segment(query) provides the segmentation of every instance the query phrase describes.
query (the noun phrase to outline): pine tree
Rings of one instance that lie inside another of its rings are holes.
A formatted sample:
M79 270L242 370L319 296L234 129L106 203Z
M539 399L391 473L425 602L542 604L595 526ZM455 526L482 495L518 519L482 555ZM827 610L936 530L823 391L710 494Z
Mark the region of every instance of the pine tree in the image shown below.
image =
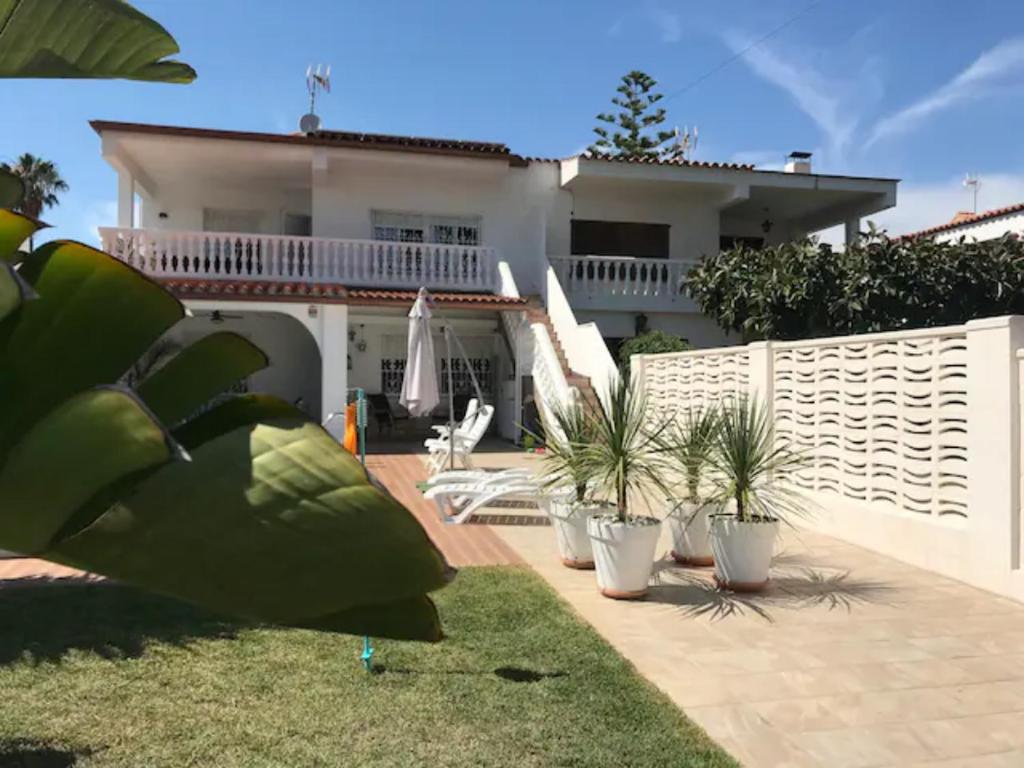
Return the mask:
M592 154L600 156L618 156L632 158L672 158L679 155L678 146L663 146L677 134L669 130L656 130L666 119L665 109L654 106L664 97L653 90L657 83L652 77L641 71L632 71L623 77L611 102L621 109L617 114L601 113L596 117L610 127L598 126L593 129L599 138L587 151Z

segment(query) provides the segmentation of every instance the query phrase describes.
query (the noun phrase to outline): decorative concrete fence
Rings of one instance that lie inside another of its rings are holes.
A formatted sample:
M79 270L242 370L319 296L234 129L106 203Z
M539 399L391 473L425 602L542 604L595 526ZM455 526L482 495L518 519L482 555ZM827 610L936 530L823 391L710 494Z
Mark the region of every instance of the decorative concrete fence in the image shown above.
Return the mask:
M761 342L743 346L632 358L637 383L645 388L655 414L671 417L739 395L755 397L771 410L776 437L807 457L804 465L791 479L812 501L811 527L883 553L1018 599L1024 599L1024 575L1021 570L1022 409L1024 390L1024 316L976 320L960 326L787 342Z

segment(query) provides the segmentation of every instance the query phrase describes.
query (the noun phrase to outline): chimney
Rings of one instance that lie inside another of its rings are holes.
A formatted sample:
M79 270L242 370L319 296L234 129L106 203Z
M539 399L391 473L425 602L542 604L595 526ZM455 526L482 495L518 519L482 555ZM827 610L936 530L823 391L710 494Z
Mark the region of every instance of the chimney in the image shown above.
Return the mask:
M801 151L793 151L788 156L784 169L788 173L811 174L811 161L812 153Z

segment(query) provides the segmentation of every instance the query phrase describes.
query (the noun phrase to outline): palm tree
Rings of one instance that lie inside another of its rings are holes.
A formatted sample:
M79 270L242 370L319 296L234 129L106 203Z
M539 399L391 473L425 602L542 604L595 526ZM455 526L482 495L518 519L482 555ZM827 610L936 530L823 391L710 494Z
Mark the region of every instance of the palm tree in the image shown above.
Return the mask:
M41 159L29 153L23 153L14 164L0 163L0 170L7 171L22 179L25 186L25 194L17 210L31 217L38 219L46 208L54 207L59 203L58 194L68 191L69 186L62 178L55 164L51 161ZM30 235L30 249L34 245Z

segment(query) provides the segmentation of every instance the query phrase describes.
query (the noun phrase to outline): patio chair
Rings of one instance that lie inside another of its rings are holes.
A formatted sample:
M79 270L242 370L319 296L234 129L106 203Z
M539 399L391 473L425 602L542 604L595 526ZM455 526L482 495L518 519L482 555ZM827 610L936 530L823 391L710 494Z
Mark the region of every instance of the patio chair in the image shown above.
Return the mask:
M426 440L424 444L430 454L428 468L431 475L436 474L454 459L460 462L467 469L473 469L471 454L487 430L494 415L494 405L483 405L467 427L463 427L461 423L452 434Z
M506 482L510 479L529 479L533 475L527 468L512 468L501 470L470 469L442 471L428 478L425 484L429 487L447 484L460 484L495 483Z
M455 524L464 524L480 509L499 499L509 496L538 496L541 492L539 484L529 476L510 476L500 480L454 483L440 483L432 486L425 491L424 497L435 502L440 519L445 522Z
M402 416L396 415L386 394L382 393L366 394L373 417L376 423L378 435L380 435L386 426L389 431L394 427L398 421L408 421L408 415Z
M477 415L479 410L479 402L477 398L470 398L466 403L466 407L462 419L455 424L456 429L468 429ZM432 425L432 429L438 432L438 438L446 439L450 428L448 424L439 424L437 425Z

